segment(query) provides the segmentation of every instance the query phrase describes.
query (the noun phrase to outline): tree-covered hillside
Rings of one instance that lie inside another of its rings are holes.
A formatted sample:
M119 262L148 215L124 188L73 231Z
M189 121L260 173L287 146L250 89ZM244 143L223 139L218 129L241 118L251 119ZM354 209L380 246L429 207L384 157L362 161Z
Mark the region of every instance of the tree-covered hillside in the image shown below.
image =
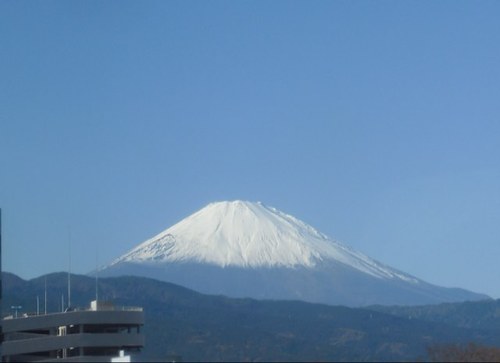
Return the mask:
M144 307L146 320L145 327L146 345L141 356L145 359L163 359L168 356L179 355L186 361L393 361L427 359L427 348L439 344L464 344L471 342L500 346L498 330L481 328L473 325L459 327L453 322L458 319L454 314L447 322L445 311L439 321L426 321L409 312L417 306L395 316L395 311L378 311L307 303L295 301L260 301L249 299L232 299L221 296L203 295L176 285L145 278L129 277L99 279L98 284L100 299L110 300L117 304L140 306ZM25 281L12 274L4 273L4 315L9 313L10 305L23 305L23 311L36 311L36 299L38 295L42 313L44 309L44 287L46 281L48 294L48 312L61 311L61 296L67 299L67 274L57 273ZM72 305L86 306L95 298L96 280L87 276L71 275ZM458 308L462 304L448 304L450 311L462 311ZM464 314L476 314L472 304L470 308L463 310ZM483 311L480 301L477 306L478 311Z

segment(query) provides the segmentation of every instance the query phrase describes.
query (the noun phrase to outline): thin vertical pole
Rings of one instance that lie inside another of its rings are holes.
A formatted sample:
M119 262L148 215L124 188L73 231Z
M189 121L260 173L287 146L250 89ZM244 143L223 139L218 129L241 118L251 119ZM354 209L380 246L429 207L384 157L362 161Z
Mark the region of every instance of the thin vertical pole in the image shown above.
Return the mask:
M39 303L39 297L37 294L36 298L37 304L37 316L38 316L40 312Z
M71 306L71 229L69 229L69 233L68 250L68 308L72 307Z
M45 276L45 282L44 299L44 312L46 316L47 313L47 276Z
M98 263L98 252L96 249L96 268L95 285L95 295L96 305L98 301L98 274L99 270Z

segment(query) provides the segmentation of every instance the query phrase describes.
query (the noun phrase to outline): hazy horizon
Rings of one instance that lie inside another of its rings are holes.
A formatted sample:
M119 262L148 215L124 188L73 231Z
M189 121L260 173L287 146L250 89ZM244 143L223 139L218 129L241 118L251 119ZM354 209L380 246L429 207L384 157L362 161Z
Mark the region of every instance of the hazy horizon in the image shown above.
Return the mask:
M500 47L499 1L410 2L190 1L122 1L118 2L6 1L0 2L0 32L2 39L0 98L0 198L3 220L3 269L27 279L53 271L67 271L71 253L71 271L83 274L103 265L213 201L241 199L262 202L295 216L327 235L383 263L436 285L462 288L500 298L499 274L500 156L500 103Z

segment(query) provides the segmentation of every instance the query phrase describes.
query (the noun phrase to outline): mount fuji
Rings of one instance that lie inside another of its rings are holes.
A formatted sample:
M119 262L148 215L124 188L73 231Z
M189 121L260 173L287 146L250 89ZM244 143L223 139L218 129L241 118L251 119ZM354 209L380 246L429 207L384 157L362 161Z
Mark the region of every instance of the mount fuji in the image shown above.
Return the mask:
M361 306L373 304L396 305L413 305L472 300L488 299L488 296L457 288L444 288L427 283L415 277L385 265L330 238L294 217L259 202L233 201L212 203L126 253L101 270L99 274L104 276L135 275L150 277L178 284L203 293L262 299L299 300L336 305Z

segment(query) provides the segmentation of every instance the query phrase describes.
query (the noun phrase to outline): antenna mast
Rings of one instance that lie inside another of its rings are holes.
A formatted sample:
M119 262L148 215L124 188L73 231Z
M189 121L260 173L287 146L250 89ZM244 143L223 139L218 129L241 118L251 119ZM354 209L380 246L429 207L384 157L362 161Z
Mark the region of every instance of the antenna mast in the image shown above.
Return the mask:
M98 274L99 270L98 261L98 250L96 250L96 276L95 285L96 283L95 290L95 295L96 305L98 301Z
M69 229L68 251L68 308L72 307L71 306L71 229Z
M45 274L45 282L44 299L44 310L46 316L47 313L47 276Z

